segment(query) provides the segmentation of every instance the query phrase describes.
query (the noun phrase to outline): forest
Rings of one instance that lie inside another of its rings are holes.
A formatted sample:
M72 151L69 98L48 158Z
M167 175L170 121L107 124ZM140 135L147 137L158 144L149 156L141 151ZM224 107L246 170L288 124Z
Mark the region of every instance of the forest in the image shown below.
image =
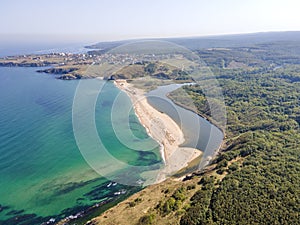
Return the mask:
M121 224L158 225L236 225L260 224L279 225L296 225L300 223L300 95L300 32L290 33L227 36L207 39L177 39L173 41L190 49L200 58L206 73L195 74L198 80L194 79L195 71L180 74L181 80L188 80L192 78L197 84L183 86L168 95L174 102L193 111L209 120L221 129L225 135L224 141L219 153L205 168L186 175L183 181L178 181L176 176L159 184L150 186L91 221L87 224L119 224L110 221L122 221ZM214 95L214 91L210 92L209 101L206 95L205 87L209 87L212 81L216 82L222 92L226 109L226 126L221 126L213 116L211 102L219 103L218 95ZM156 76L156 83L162 83L169 79L170 82L179 82L171 76ZM157 72L154 65L148 64L143 70L153 77L152 73ZM183 97L183 92L189 95L192 102Z
M253 47L235 48L228 50L199 50L198 54L210 66L212 71L223 91L227 114L227 123L225 144L220 154L214 159L209 173L197 173L193 174L199 179L198 183L201 187L190 199L188 206L180 220L180 225L214 224L300 224L300 136L299 132L300 116L300 55L296 44L293 50L292 43L277 42L258 45ZM202 115L211 116L210 107L200 86L184 86L185 91L193 98L198 114ZM207 82L211 77L206 77L201 82ZM171 97L176 100L176 93L172 93Z

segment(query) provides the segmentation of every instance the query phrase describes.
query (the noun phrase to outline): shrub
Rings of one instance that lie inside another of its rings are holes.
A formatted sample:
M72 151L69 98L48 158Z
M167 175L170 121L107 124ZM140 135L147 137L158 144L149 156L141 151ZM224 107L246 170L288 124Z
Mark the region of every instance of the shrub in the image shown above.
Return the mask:
M154 214L150 214L148 215L142 216L139 220L137 224L138 225L153 225L155 222L155 216Z

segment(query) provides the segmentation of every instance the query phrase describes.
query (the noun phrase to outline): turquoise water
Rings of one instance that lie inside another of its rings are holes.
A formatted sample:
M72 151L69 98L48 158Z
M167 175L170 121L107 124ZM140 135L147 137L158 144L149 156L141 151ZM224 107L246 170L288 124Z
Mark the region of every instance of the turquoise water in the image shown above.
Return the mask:
M75 212L114 196L114 192L124 189L129 193L132 187L120 184L107 188L110 181L94 171L83 158L74 138L72 122L72 106L75 93L79 81L64 81L55 79L51 76L36 73L37 68L0 68L0 205L0 224L38 224L43 221L47 221L51 217L58 218L67 216ZM159 165L161 159L156 142L149 138L144 128L139 122L132 110L129 98L111 83L106 82L96 103L95 118L97 131L105 147L114 158L132 166ZM114 118L120 121L117 125L124 140L134 143L138 149L132 149L124 144L115 133L111 120L111 110L117 96L121 99L122 105L114 114ZM127 176L134 181L140 179L140 175L145 169L129 170L122 168L111 172L110 178L115 178ZM98 80L82 80L86 87L97 82L105 82ZM99 152L94 152L99 166L104 162L105 158L98 157ZM124 115L129 118L129 124L122 123ZM141 146L153 146L151 150L145 151ZM94 143L85 143L87 148L92 147ZM82 90L88 92L89 88Z

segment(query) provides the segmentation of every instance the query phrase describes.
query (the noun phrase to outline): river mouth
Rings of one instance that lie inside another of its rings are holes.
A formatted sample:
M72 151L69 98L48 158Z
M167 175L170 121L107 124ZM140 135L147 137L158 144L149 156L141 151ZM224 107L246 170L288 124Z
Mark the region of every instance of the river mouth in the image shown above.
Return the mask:
M189 147L198 149L203 152L203 160L201 161L206 161L214 156L219 148L223 140L224 136L221 130L210 122L202 117L193 112L182 107L174 103L167 95L173 91L187 84L168 84L170 85L161 86L156 89L151 91L147 93L147 99L150 105L151 105L159 111L168 115L175 121L182 130L184 135L185 141L182 145L182 147ZM205 166L204 163L199 166Z
M139 190L139 186L133 187L123 186L119 183L113 187L110 181L102 177L90 168L84 160L76 144L72 128L72 106L74 94L78 85L78 81L67 82L55 79L50 76L44 76L35 72L37 68L1 68L0 74L2 79L0 86L2 108L3 113L0 120L1 146L0 169L1 181L0 224L16 224L15 218L19 218L19 223L39 224L52 218L60 219L77 213L108 198L114 198L128 196ZM102 136L103 142L116 157L134 165L150 166L160 161L159 148L150 152L132 151L119 144L113 134L113 129L110 122L111 116L110 111L115 97L121 93L112 83L107 82L96 104L95 119L97 129ZM131 112L130 127L141 140L137 143L144 147L147 136L143 126L138 121L135 114ZM93 79L80 81L87 84L83 92L92 95L91 84L105 82ZM131 100L122 94L127 101L123 101L127 109L132 108ZM125 178L123 171L116 171L115 177L119 176ZM127 172L127 177L134 180L135 176ZM129 132L124 127L124 136ZM126 194L121 194L123 189L127 190ZM119 111L118 115L122 115L124 111ZM188 126L183 131L189 131ZM89 147L94 143L87 143ZM89 136L89 132L83 134ZM187 141L184 145L189 146ZM182 120L183 125L187 123Z

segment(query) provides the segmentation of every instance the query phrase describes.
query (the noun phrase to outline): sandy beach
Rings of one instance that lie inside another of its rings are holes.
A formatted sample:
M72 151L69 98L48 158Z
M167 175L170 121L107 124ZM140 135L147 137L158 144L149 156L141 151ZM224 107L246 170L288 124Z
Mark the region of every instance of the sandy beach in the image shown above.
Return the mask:
M191 148L181 147L180 146L184 141L184 134L180 128L167 114L160 112L150 105L147 100L145 96L145 92L143 90L135 88L124 80L115 80L115 85L129 96L133 104L134 109L137 116L142 125L144 126L150 136L160 144L161 148L161 156L164 161L165 165L159 172L155 182L154 183L162 182L162 181L179 170L187 166L189 162L196 158L200 156L202 152L200 150Z

